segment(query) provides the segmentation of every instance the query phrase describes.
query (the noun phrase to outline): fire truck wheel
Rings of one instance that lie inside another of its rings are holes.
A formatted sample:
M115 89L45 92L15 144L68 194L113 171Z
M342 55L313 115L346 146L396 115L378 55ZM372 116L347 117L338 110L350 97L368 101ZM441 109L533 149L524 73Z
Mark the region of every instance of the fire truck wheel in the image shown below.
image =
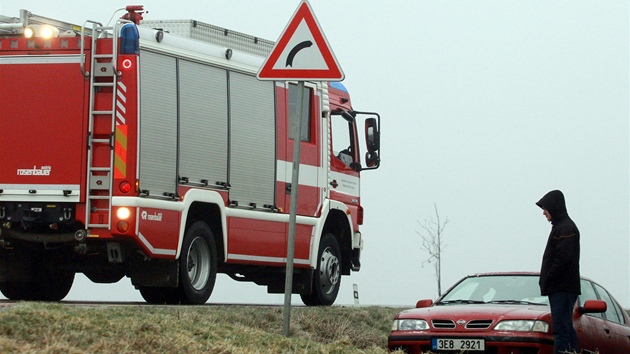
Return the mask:
M0 291L7 299L12 300L34 300L35 290L32 282L2 282L0 285Z
M32 280L28 282L12 282L0 283L0 290L4 296L11 300L57 301L62 300L70 291L74 281L75 273L52 268L49 263L41 262L42 261L33 263Z
M141 294L141 295L147 303L154 304L179 304L180 301L178 289L176 288L154 287L142 286L138 288Z
M46 301L59 301L66 297L70 291L74 281L75 273L59 270L46 269L37 275L36 282L38 285L38 291L35 295L35 300Z
M339 245L335 236L331 233L327 233L321 239L319 248L318 257L319 262L314 274L313 290L311 294L302 294L301 297L304 304L308 306L328 306L333 304L336 299L340 287L341 277L341 254Z
M212 293L216 278L217 270L217 254L216 245L213 234L209 226L204 221L199 221L192 224L186 233L182 247L182 251L180 257L180 288L182 297L180 302L191 304L202 304L206 302Z

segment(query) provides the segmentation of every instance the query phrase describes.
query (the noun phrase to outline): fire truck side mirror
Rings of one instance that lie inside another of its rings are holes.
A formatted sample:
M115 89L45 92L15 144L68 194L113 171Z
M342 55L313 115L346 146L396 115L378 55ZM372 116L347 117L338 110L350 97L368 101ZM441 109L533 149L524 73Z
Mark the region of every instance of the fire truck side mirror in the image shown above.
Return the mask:
M366 169L375 169L379 167L380 163L379 153L380 145L380 134L378 126L378 122L376 118L367 118L365 121L365 139L367 147L367 151L365 156L365 160L367 167Z
M365 121L365 133L367 148L367 152L376 152L379 148L379 134L378 129L377 122L376 118L367 118Z

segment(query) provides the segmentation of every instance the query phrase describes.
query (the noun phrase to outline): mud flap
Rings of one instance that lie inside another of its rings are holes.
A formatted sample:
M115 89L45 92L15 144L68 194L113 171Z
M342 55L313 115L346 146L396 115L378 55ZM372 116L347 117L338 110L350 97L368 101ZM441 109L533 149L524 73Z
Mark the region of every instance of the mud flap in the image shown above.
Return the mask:
M132 258L130 261L130 276L132 284L136 287L171 287L173 288L178 286L179 262L175 261L161 260L155 260L147 261L137 258Z
M293 276L292 287L292 294L309 294L312 292L313 280L313 275L314 271L311 269L302 271L294 272ZM269 282L266 284L268 288L267 292L271 294L279 294L285 292L285 277L283 276L279 281Z

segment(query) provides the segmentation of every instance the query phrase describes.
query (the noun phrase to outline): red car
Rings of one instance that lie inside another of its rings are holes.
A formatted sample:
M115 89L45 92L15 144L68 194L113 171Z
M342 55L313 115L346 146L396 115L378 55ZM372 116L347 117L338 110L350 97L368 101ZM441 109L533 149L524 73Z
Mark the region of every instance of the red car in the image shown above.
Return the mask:
M434 303L432 300L419 300L415 309L403 311L395 317L388 340L388 351L402 350L407 353L444 353L533 354L553 354L553 337L551 325L551 315L547 296L541 296L538 284L539 273L514 273L490 273L470 275L459 281ZM605 289L589 279L582 278L580 295L573 315L574 326L577 332L579 344L583 354L593 353L612 354L630 353L630 317Z

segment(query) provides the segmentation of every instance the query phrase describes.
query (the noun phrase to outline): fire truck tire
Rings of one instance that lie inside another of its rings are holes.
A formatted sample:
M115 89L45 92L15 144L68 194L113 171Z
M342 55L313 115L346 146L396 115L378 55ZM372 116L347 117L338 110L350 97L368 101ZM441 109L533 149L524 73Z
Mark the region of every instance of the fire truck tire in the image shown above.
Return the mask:
M33 300L35 291L33 289L33 282L2 282L0 285L0 291L7 299L12 300Z
M327 233L321 238L318 254L318 264L314 274L313 289L312 294L302 294L301 297L304 304L308 306L328 306L333 304L336 299L340 287L341 277L341 254L339 245L335 236L331 233Z
M190 304L204 304L209 298L213 290L216 278L217 270L217 253L215 240L212 232L209 226L203 221L197 221L191 225L185 235L180 258L180 285L181 303Z
M180 300L179 296L179 292L177 288L153 287L143 286L139 288L141 295L147 303L154 304L179 304Z
M37 285L38 290L35 296L35 300L44 301L59 301L66 297L70 291L74 281L75 273L71 272L50 270L46 270L39 274L37 278L38 287Z
M0 290L4 296L11 300L58 301L66 297L72 287L75 275L74 273L60 270L47 269L40 265L36 271L32 275L34 280L27 282L10 282L0 283Z

